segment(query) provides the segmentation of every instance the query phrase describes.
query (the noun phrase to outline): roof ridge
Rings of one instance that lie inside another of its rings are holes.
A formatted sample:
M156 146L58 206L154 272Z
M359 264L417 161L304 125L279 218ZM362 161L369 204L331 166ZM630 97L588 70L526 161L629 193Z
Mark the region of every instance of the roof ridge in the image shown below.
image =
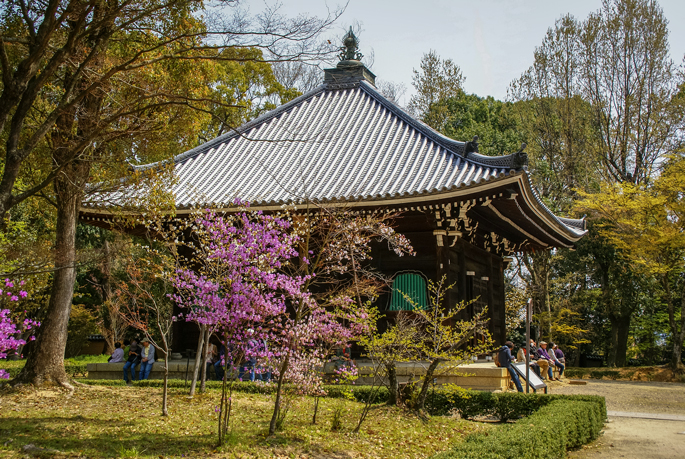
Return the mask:
M365 81L360 81L359 86L377 100L387 109L407 123L452 153L463 157L462 151L464 150L466 143L452 139L448 137L426 124L415 118L399 106L385 97L372 85Z
M362 81L358 84L368 93L394 114L428 137L447 150L470 163L474 163L481 166L503 168L508 168L520 171L525 163L522 159L520 152L511 153L507 155L493 156L489 156L471 152L466 152L466 146L467 142L458 141L446 136L427 124L415 118L399 106L385 97L372 85L366 81Z

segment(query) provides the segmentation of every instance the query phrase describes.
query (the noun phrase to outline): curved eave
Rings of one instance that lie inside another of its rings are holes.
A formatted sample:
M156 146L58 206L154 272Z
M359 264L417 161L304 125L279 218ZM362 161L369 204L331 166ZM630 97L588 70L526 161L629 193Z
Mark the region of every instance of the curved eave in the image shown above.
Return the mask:
M357 209L382 208L390 210L401 210L424 205L431 205L491 194L494 198L497 193L515 188L520 194L516 198L518 210L500 210L511 228L523 235L534 233L536 238L546 241L542 246L571 247L588 232L580 227L585 224L583 220L562 219L553 214L539 199L531 186L528 174L524 171L513 171L485 180L478 180L466 185L457 186L428 192L368 198L342 199L324 201L320 204ZM117 213L106 209L82 207L81 211L82 219L89 221L104 221L123 214L133 215L135 211ZM250 208L269 212L279 211L286 205L302 206L307 203L292 201L288 202L254 202ZM204 203L197 207L216 206L218 211L223 212L235 211L235 207ZM177 208L176 215L186 215L193 212L195 208Z

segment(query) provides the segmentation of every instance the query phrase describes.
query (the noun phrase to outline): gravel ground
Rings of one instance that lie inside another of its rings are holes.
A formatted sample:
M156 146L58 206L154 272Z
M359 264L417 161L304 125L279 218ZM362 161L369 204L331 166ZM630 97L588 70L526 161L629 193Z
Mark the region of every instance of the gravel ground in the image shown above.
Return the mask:
M571 385L566 382L554 383L550 389L550 393L601 395L606 398L607 410L612 411L653 413L680 414L685 415L685 384L679 383L624 381L586 380L587 385Z
M577 459L622 458L631 459L685 459L685 421L646 419L610 415L603 434L598 440L578 451L570 453L569 457ZM661 414L682 419L685 414L685 384L676 383L612 381L594 380L587 380L587 385L570 385L566 383L553 383L550 389L550 393L602 395L606 397L608 411L643 413L652 413L656 419Z

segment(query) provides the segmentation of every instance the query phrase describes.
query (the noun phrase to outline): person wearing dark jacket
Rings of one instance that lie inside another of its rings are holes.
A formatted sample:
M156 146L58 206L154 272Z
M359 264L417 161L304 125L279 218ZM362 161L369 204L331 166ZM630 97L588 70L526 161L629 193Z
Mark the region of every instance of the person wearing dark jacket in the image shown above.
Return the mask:
M135 339L133 339L130 345L127 360L123 368L124 375L124 379L128 384L132 380L136 380L135 368L140 362L140 347ZM130 379L129 381L127 373L128 373L130 369Z
M514 346L511 341L507 341L504 346L502 346L499 352L499 362L500 366L508 370L512 380L516 386L518 392L523 392L523 389L520 380L516 371L512 366L512 362L513 360L511 352Z

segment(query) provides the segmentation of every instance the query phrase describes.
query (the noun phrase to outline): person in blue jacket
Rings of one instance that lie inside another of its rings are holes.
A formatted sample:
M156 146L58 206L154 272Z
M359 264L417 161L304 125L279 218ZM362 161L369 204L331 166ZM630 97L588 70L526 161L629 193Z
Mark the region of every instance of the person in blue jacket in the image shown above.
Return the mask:
M516 386L518 392L524 392L518 375L516 371L512 366L513 359L511 352L514 346L511 341L507 341L504 346L502 346L499 352L499 362L500 366L508 370L512 380Z

